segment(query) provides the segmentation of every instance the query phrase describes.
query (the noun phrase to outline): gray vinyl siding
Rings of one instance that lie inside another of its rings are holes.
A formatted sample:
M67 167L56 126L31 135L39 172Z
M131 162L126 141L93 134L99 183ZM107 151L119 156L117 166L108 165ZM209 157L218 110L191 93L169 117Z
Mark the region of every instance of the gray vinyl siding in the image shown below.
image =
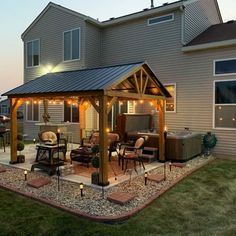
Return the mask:
M214 0L199 0L188 4L188 2L187 2L185 7L184 16L184 39L185 43L187 43L194 39L195 37L207 29L211 25L220 23L220 21L218 13L215 5Z
M150 26L147 25L147 20L150 18L143 18L129 23L125 23L104 29L102 39L102 64L105 65L114 64L135 62L140 61L147 61L151 67L158 61L159 67L165 69L166 62L163 60L162 55L165 55L165 60L167 57L171 61L175 61L175 54L179 52L181 45L181 17L180 12L175 12L174 15L175 18L174 21L167 22Z
M218 143L214 150L218 155L236 155L235 141L236 139L236 131L220 130L213 129L213 81L221 78L213 76L213 60L221 58L234 58L236 53L236 49L228 48L188 53L181 52L181 12L175 12L175 21L169 22L153 26L147 26L146 19L124 24L117 25L103 30L102 53L102 65L112 64L127 63L133 61L146 60L163 84L172 83L176 83L176 113L166 113L166 122L169 130L176 131L184 130L185 127L189 127L193 131L197 131L204 134L208 131L215 133L218 139ZM149 104L145 106L137 104L135 110L137 113L142 112L152 112L153 108Z
M62 71L79 69L85 67L85 24L84 20L69 13L65 12L51 6L48 10L38 22L31 29L24 37L24 56L25 54L24 62L26 62L26 42L36 39L40 39L40 66L36 67L26 68L26 63L24 63L24 73L25 71L24 78L26 83L29 80L34 79L46 73L46 69L49 64L53 67L53 71ZM81 43L80 50L80 60L68 61L63 62L63 32L76 28L80 28L80 39Z
M210 131L216 135L218 142L214 150L217 156L236 156L236 130L222 130L213 128L213 104L213 88L214 80L221 80L236 79L236 75L226 76L213 76L213 60L220 59L233 58L236 54L236 46L233 47L188 53L180 54L180 58L176 61L174 69L169 63L169 67L161 77L159 77L163 84L172 82L176 82L176 113L166 113L166 123L169 131L183 131L186 126L192 131L197 131L204 135L206 132ZM152 113L154 108L148 103L146 105L137 103L136 108L136 113ZM154 112L155 121L159 121L155 117L159 115ZM158 129L158 123L153 125Z
M101 52L101 29L89 23L86 23L86 63L86 67L89 68L96 67L100 66Z
M35 24L25 36L23 40L24 42L24 82L34 79L47 73L46 69L49 64L54 68L52 72L60 71L73 70L80 69L85 67L85 37L86 25L83 19L53 7L50 7L40 20ZM80 60L70 61L63 62L63 32L76 28L80 28L80 40L81 44L80 49ZM40 66L36 67L26 68L26 42L35 39L40 39ZM54 122L57 123L62 121L64 116L63 111L60 106L49 106L49 113L51 117L50 122ZM25 121L24 124L25 131L24 132L28 134L28 138L31 139L37 137L39 129L35 124L35 122L29 122ZM71 130L75 131L75 136L74 141L78 140L78 133L79 133L77 129L72 128ZM40 118L42 123L43 108L41 105L40 112Z
M38 122L25 122L25 123L24 127L25 131L24 133L28 135L27 136L26 138L30 140L37 139L39 130L40 130L38 125L34 125L37 123L42 123L44 122L42 116L42 115L44 112L44 110L43 105L40 105L40 112L39 117L40 115L40 121ZM48 106L48 112L50 115L50 122L57 124L64 122L64 105L61 105L57 103L57 104ZM70 123L67 127L66 125L67 133L64 133L65 136L68 137L68 141L71 142L79 143L79 123Z

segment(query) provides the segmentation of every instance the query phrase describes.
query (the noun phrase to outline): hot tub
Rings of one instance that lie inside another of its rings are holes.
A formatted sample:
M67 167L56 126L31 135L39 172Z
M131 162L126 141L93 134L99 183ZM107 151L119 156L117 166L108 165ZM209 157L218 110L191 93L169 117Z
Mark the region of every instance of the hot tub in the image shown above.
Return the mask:
M182 131L184 132L168 132L167 135L165 152L165 156L166 160L186 161L198 155L202 152L202 137L200 133L187 131ZM144 135L147 135L149 138L145 146L154 147L158 147L159 143L159 134L148 132L136 132L136 134L133 132L128 134L128 138L131 139L135 139Z

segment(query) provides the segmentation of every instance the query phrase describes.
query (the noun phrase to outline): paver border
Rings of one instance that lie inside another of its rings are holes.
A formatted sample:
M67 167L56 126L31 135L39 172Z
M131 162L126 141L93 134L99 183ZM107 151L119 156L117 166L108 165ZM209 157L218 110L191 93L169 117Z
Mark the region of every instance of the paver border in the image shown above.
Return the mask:
M176 184L204 166L210 163L216 159L212 158L201 164L195 168L187 172L183 175L172 182L169 186L164 188L160 191L152 196L146 201L142 204L130 211L119 215L117 216L99 216L93 215L77 210L72 209L58 204L50 201L46 199L40 198L32 194L23 192L16 188L10 187L0 183L0 188L3 189L12 191L21 195L40 202L46 204L55 208L63 211L68 212L76 216L84 218L92 221L108 223L116 223L124 221L139 213L142 210L148 206L156 199L159 197L168 190L175 186Z

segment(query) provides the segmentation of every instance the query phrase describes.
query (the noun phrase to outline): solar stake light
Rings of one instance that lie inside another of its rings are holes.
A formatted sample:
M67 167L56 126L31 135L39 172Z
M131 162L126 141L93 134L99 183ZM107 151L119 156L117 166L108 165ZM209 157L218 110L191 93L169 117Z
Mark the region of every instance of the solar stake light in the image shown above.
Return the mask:
M27 173L28 175L27 171L28 170L24 170L25 181L27 181Z
M80 188L81 197L85 196L84 195L83 192L84 184L82 183L81 182L79 186Z
M146 171L144 175L145 183L145 187L147 184L147 177L148 175Z

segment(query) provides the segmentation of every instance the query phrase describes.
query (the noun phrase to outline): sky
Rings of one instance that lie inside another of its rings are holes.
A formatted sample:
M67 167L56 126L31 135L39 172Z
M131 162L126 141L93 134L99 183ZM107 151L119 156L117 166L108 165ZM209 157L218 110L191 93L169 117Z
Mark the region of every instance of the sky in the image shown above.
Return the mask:
M40 13L50 1L46 0L13 0L3 1L0 2L0 77L0 94L1 94L22 84L23 82L23 44L21 39L21 35L24 31ZM145 8L150 7L151 0L51 0L55 3L89 16L95 19L99 19L101 21L106 20L112 17L116 17L143 10ZM236 0L218 0L223 20L226 21L236 19ZM176 0L154 0L154 7L159 6L166 2L172 3Z

